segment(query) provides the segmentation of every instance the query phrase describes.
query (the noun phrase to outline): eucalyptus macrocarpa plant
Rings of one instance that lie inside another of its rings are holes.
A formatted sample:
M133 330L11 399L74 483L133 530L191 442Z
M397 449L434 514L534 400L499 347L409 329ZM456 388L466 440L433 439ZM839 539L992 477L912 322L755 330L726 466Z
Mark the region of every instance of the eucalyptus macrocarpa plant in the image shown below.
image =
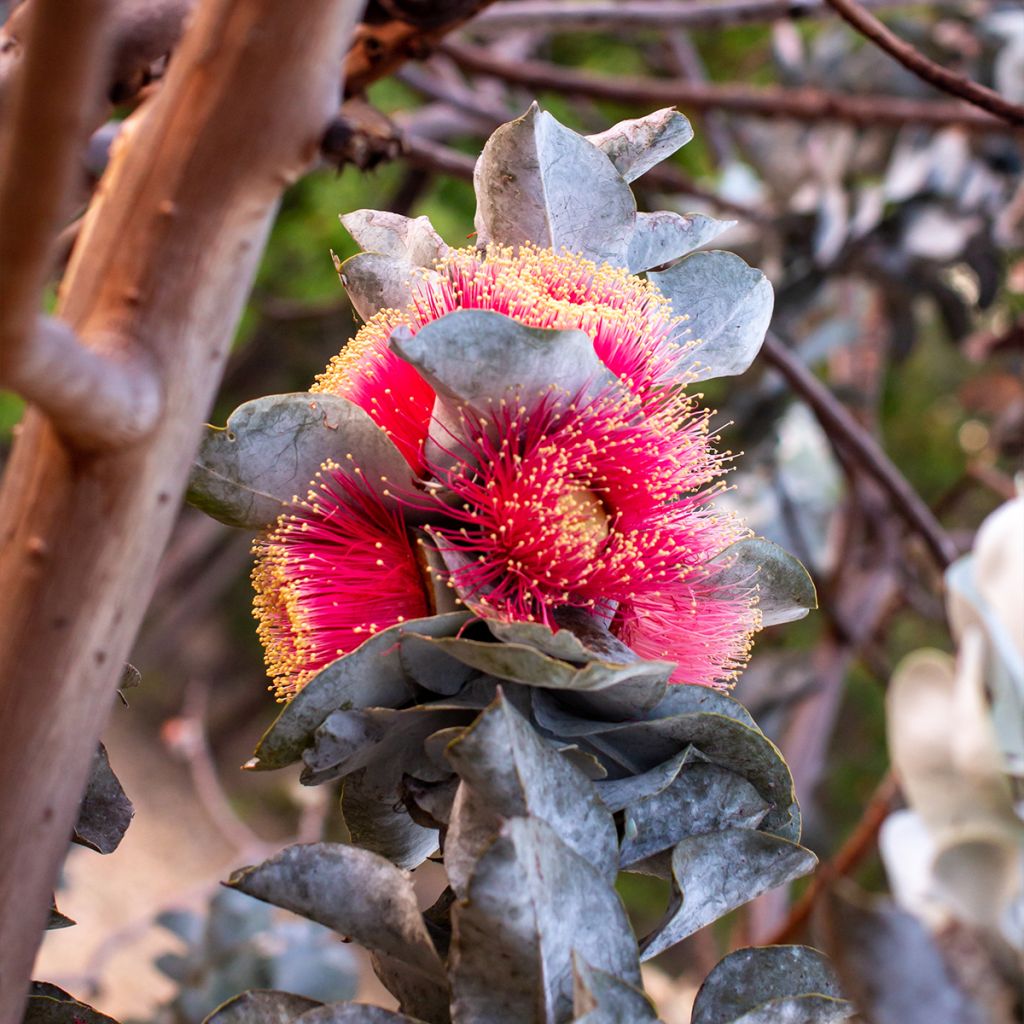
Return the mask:
M714 507L724 459L688 384L746 369L761 344L772 309L772 289L763 275L729 252L697 251L728 225L703 216L638 212L628 183L689 140L690 123L670 109L581 138L535 106L491 136L477 164L476 248L450 251L426 220L362 210L341 219L365 251L338 268L364 326L309 392L248 401L205 437L191 478L190 499L220 521L256 531L255 609L273 688L285 705L245 767L263 772L301 762L305 784L339 783L349 842L296 845L232 876L227 885L325 924L365 945L401 1012L351 1004L319 1006L287 992L247 992L214 1012L209 1021L643 1022L657 1018L641 987L640 964L740 905L813 869L815 857L800 845L800 813L787 764L743 707L725 693L759 627L800 618L816 601L801 564ZM712 971L696 1001L693 1023L844 1020L851 1012L821 954L804 946L738 950ZM620 870L666 877L673 894L662 920L648 935L635 936L614 885ZM449 885L435 905L421 914L408 873L429 858L442 860Z

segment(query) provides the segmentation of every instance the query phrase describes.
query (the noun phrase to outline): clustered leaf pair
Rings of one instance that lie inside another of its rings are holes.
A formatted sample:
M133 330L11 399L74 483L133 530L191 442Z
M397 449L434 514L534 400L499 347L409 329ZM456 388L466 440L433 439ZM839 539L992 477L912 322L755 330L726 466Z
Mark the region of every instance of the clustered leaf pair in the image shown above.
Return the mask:
M728 252L692 252L728 225L701 216L638 212L628 183L691 137L685 117L667 110L584 139L534 107L488 141L476 172L478 249L449 250L426 221L363 210L342 220L365 250L338 268L365 325L308 392L247 402L204 440L192 482L192 501L224 521L257 530L256 611L274 685L286 703L247 768L278 769L302 760L304 784L337 784L349 842L297 846L234 876L230 885L353 936L373 951L376 972L400 1002L403 1016L352 1004L309 1009L283 994L249 994L213 1015L218 1024L238 1020L643 1022L657 1017L640 988L639 964L755 896L812 870L815 856L799 845L800 814L786 762L743 707L719 690L742 665L755 628L800 617L814 604L814 590L799 563L713 506L724 459L688 384L745 369L761 344L772 304L765 277ZM837 1022L850 1014L821 955L800 946L732 954L708 980L694 1014L704 1024L775 1019L779 1013ZM667 878L673 894L661 924L637 937L613 885L621 870ZM436 904L421 915L406 871L440 854L450 883ZM756 974L738 985L728 980L757 964Z

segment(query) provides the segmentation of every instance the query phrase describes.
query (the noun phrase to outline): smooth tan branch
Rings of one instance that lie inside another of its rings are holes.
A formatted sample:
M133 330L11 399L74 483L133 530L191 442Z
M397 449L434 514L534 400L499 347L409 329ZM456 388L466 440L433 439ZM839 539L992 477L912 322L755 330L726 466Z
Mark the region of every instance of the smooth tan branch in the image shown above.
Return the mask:
M156 424L164 403L156 367L144 352L116 338L91 339L91 347L81 342L68 324L54 317L40 317L28 343L20 348L14 359L0 362L0 383L39 408L73 449L100 450L126 446L145 437Z

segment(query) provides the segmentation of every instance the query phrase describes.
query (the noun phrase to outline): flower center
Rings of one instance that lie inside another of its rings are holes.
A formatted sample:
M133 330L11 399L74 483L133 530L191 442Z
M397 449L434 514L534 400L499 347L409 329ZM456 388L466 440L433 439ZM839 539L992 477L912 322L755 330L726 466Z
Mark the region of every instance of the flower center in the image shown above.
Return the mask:
M579 545L579 555L589 559L595 558L610 532L610 523L604 504L594 492L585 488L576 488L560 496L556 503L556 510L561 520L558 526Z

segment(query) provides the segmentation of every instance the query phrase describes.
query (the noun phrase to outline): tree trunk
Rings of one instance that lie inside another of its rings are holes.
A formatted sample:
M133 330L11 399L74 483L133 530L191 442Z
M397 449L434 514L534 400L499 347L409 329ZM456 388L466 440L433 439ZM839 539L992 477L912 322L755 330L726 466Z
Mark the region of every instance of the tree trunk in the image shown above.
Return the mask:
M33 961L88 769L123 666L151 593L156 567L173 523L203 419L207 415L282 190L316 155L324 127L337 109L343 54L360 3L348 0L203 0L156 97L128 124L91 208L62 287L58 313L85 341L115 359L137 347L158 369L164 408L155 429L142 442L111 452L85 454L63 441L39 413L30 411L20 429L0 493L0 824L0 1024L18 1024Z

